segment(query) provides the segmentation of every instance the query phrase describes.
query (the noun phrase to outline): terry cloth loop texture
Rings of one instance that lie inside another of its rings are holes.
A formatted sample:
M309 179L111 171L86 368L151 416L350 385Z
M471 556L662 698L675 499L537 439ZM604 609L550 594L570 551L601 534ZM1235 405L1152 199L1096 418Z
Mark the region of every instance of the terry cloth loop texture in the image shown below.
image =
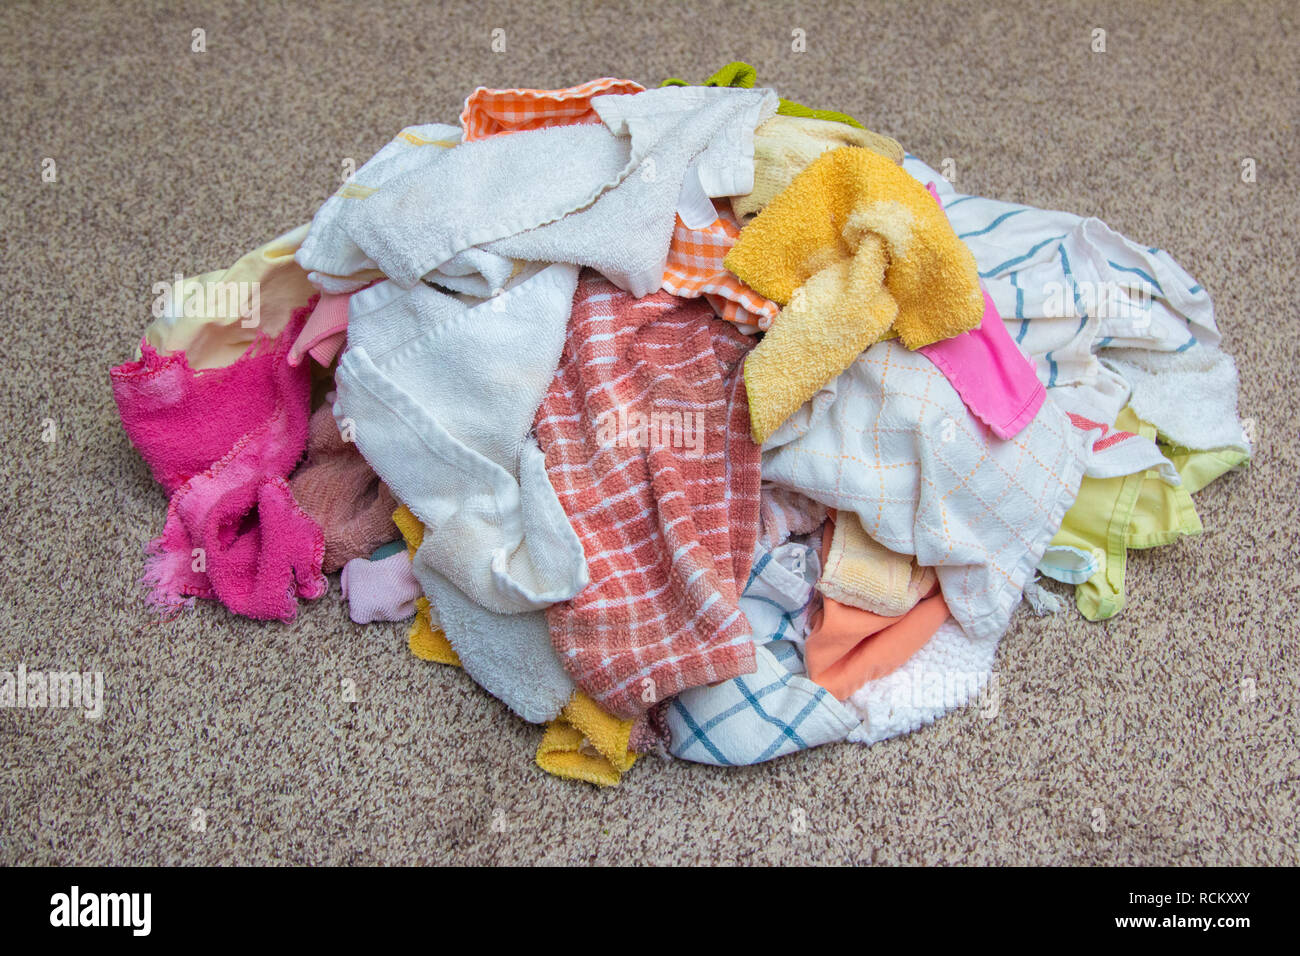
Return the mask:
M547 479L542 453L527 432L561 351L578 270L554 264L492 300L472 308L423 284L408 292L387 281L354 296L348 332L349 346L338 369L335 414L340 427L352 427L358 448L396 495L424 525L423 541L414 557L414 571L464 669L482 686L531 723L555 718L574 690L553 650L540 608L578 593L588 580L582 548Z
M727 268L758 293L786 306L746 362L745 375L756 440L762 442L823 385L849 366L863 350L893 332L911 350L979 327L985 310L975 261L927 190L894 163L864 148L846 147L824 153L743 230L725 261Z
M302 509L316 521L324 532L325 550L322 571L329 573L340 570L351 560L368 556L380 545L395 539L399 535L391 516L398 503L352 443L345 440L336 423L331 406L327 404L317 409L310 418L307 457L290 478L290 486Z
M425 277L442 283L444 273L460 277L493 263L508 268L511 260L591 266L637 296L660 288L679 200L689 169L711 198L753 189L752 129L775 110L776 98L770 91L690 88L597 97L592 104L604 123L536 129L464 144L390 180L342 209L341 221L348 238L390 278L409 289ZM478 267L464 260L477 254Z
M182 352L164 358L143 342L141 360L112 369L113 392L127 433L171 496L163 533L149 544L144 580L151 589L150 601L161 607L175 607L199 597L218 599L232 611L252 618L291 620L296 614L298 598L318 598L328 587L321 568L325 548L321 529L298 505L286 480L303 453L307 439L310 379L308 367L292 368L286 354L315 304L315 299L296 311L275 341L259 337L235 365L198 372L190 369Z

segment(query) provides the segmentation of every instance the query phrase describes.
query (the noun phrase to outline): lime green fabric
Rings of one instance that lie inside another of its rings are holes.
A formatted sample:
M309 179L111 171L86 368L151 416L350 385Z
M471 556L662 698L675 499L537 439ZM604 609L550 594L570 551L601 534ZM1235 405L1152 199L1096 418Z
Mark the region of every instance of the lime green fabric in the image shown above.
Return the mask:
M1196 451L1162 444L1162 449L1178 471L1189 494L1194 494L1228 471L1246 463L1248 456L1241 452L1229 450Z
M701 85L708 87L728 87L753 88L757 81L757 70L751 65L738 60L723 67ZM781 98L778 113L784 115L818 119L842 123L861 129L866 129L863 125L850 116L836 111L815 109ZM692 85L681 79L671 78L664 81L661 86L685 86Z
M1076 586L1076 604L1085 618L1094 621L1113 617L1124 607L1127 550L1163 546L1203 530L1190 495L1232 468L1245 463L1247 456L1239 452L1219 450L1199 452L1161 444L1162 449L1180 475L1183 483L1176 487L1166 484L1154 470L1112 479L1084 478L1078 495L1051 544L1088 550L1098 559L1099 569L1090 579ZM1123 409L1114 427L1157 440L1155 427L1139 419L1130 407Z

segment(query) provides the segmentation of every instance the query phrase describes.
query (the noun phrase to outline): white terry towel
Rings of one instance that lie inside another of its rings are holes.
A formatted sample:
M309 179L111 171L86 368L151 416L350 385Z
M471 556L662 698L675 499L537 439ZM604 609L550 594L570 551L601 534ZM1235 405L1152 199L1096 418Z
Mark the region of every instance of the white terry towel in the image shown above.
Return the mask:
M774 113L778 101L771 91L697 87L673 88L594 98L593 107L614 134L630 136L632 167L617 187L608 190L589 207L557 221L492 244L491 249L508 257L540 261L565 261L593 267L635 297L647 296L660 288L680 197L690 171L707 194L730 195L733 189L753 188L753 126Z
M1161 435L1176 445L1198 450L1227 448L1250 455L1250 446L1237 415L1238 375L1233 359L1219 348L1204 346L1180 352L1157 352L1135 349L1115 349L1103 354L1103 362L1123 376L1132 388L1130 404L1140 418L1156 425Z
M572 265L549 266L490 301L472 307L423 284L408 292L387 281L357 294L351 301L348 346L337 372L336 420L391 490L426 525L424 543L414 558L416 572L424 565L446 577L476 603L503 615L535 610L576 595L588 581L584 553L545 474L543 454L529 434L534 415L558 364L578 272Z
M338 220L343 210L351 203L372 195L384 184L408 171L439 158L461 142L462 132L459 127L445 124L427 124L404 128L357 171L322 205L313 218L308 234L295 255L297 263L309 273L309 281L327 293L346 294L363 287L370 277L359 279L349 278L377 267L339 227Z
M347 205L341 217L342 226L355 243L398 285L410 289L424 276L465 250L529 229L587 205L627 173L631 144L596 124L525 131L467 143L384 184L376 193Z
M775 112L777 100L772 91L712 88L667 88L636 94L596 97L592 104L607 125L579 125L520 132L465 144L395 179L344 208L342 226L358 247L398 284L409 289L422 278L460 290L465 286L446 282L445 276L464 277L462 254L475 246L502 259L592 266L636 297L659 289L682 186L692 166L701 186L712 195L753 188L753 128Z
M861 719L862 724L846 737L851 742L870 744L901 734L911 732L951 711L979 702L980 717L995 718L1000 703L997 684L991 681L998 640L996 634L972 639L951 617L939 627L934 636L901 667L888 675L866 683L843 703L846 709Z
M416 565L416 576L432 606L438 609L442 629L458 655L465 670L479 685L499 699L521 718L532 723L543 723L556 718L572 696L575 686L562 664L551 640L545 611L531 611L515 614L498 614L473 603L463 592L443 576L426 565Z
M407 292L386 281L355 295L351 301L347 348L336 374L335 419L391 490L425 525L424 540L413 561L413 571L439 615L445 633L470 676L527 720L538 722L554 718L574 689L556 655L541 608L576 595L589 581L583 550L546 475L543 455L530 433L532 420L557 366L577 277L576 267L555 264L532 274L496 298L473 306L423 285Z

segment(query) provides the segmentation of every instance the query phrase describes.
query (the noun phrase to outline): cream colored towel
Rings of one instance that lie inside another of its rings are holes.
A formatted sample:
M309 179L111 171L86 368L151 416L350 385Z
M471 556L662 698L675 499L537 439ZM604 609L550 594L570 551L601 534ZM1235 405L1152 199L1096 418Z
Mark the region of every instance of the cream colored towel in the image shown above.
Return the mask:
M824 570L816 588L831 599L887 617L896 617L907 613L935 585L936 577L932 568L918 566L914 557L890 551L867 534L855 512L840 511L837 516Z

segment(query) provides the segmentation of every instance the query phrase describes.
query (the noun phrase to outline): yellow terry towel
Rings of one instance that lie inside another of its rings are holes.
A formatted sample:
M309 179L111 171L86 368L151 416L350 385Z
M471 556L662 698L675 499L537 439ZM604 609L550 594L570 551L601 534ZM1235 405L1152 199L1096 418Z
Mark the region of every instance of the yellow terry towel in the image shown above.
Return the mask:
M821 154L743 230L724 262L727 268L758 293L786 306L764 338L746 359L745 374L754 440L762 444L780 424L869 347L893 330L909 350L976 328L982 319L984 304L975 262L926 188L890 160L862 147L844 147Z
M835 517L833 532L824 567L816 588L833 600L886 617L897 617L907 613L936 583L935 569L917 565L913 557L890 551L867 534L856 513L840 510Z
M547 772L564 778L582 780L601 786L614 786L620 782L621 775L632 767L638 756L628 748L634 721L618 719L606 713L590 698L578 689L573 696L558 718L548 724L536 756L536 763Z
M764 208L792 183L795 177L824 152L837 148L855 146L869 149L900 166L904 158L903 148L896 140L871 131L821 119L777 114L759 125L754 132L754 189L749 195L733 197L730 201L735 215L742 225Z
M431 605L426 597L422 596L416 599L417 613L408 633L408 645L412 653L420 659L461 667L460 659L442 631L432 626ZM424 528L421 522L404 504L395 511L393 519L406 543L408 554L413 558L423 540Z

